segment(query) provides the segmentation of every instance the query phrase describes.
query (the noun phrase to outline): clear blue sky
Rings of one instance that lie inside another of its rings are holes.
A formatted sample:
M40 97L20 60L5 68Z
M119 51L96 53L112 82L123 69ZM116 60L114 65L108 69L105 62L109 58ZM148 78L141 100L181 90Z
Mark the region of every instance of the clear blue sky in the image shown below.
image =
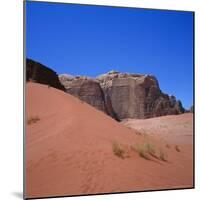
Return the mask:
M164 92L175 96L182 101L184 107L189 108L193 103L193 12L183 12L152 10L137 9L129 8L120 8L92 6L86 6L67 4L58 4L34 2L27 2L26 7L27 11L26 18L26 51L27 57L42 63L56 71L59 74L66 73L74 75L85 75L94 77L112 70L123 72L148 74L152 74L156 76L160 84L160 88Z

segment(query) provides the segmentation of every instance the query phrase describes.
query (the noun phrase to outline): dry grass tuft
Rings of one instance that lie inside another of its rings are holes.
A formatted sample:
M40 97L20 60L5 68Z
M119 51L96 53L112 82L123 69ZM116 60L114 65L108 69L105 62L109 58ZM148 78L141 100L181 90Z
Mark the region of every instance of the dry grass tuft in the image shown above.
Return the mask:
M27 124L29 125L33 124L41 120L40 119L38 116L33 116L29 118L28 117Z
M141 148L137 148L139 149L137 150L139 154L139 156L145 159L149 160L149 157L146 151L146 148L145 150L142 146Z
M151 160L152 157L166 162L167 160L167 155L161 148L160 151L156 151L156 147L151 143L147 141L147 142L133 146L134 145L130 146L130 148L131 150L136 152L140 155L139 156L147 160Z
M136 151L139 155L141 157L148 160L150 159L149 156L152 156L157 158L156 153L156 151L154 145L148 142L145 142L145 143L135 146L131 146L131 150L132 150Z
M112 149L114 154L119 157L122 158L124 158L125 151L123 150L120 144L118 144L115 140L112 144Z
M155 147L153 144L149 143L145 143L145 147L147 151L150 155L155 156L156 152Z
M181 151L178 145L176 145L175 148L176 151L179 152Z
M167 154L165 153L164 152L161 148L160 150L159 159L166 162L167 160Z

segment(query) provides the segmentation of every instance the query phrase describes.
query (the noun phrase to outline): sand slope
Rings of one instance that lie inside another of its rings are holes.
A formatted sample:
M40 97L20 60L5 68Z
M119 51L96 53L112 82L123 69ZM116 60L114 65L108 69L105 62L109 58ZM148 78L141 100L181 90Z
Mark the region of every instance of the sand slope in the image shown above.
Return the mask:
M169 148L163 149L168 155L168 162L150 160L146 160L138 155L136 151L130 151L130 145L135 145L144 141L144 137L138 134L134 131L117 122L102 112L97 110L89 105L70 95L51 87L49 88L45 85L34 83L27 83L26 88L26 108L27 120L34 118L40 119L35 123L27 124L26 129L26 198L37 197L58 196L118 192L171 188L182 187L192 187L192 158L185 157L187 150L179 152ZM114 155L112 148L113 141L121 144L128 153L128 157L123 159ZM152 139L155 145L161 146L156 139Z
M173 115L158 117L147 119L127 119L122 122L122 124L126 125L126 126L137 130L141 132L153 135L158 135L160 136L168 142L170 143L182 145L188 145L192 146L193 142L193 113L184 113L186 114L174 115Z

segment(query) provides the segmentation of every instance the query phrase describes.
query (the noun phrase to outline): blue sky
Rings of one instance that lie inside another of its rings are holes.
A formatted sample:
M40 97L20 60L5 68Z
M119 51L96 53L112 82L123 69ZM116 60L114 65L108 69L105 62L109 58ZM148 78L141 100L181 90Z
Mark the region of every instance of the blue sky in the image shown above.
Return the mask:
M193 12L185 12L167 11L109 7L97 6L87 6L68 4L58 4L34 2L26 2L26 51L27 57L42 63L55 71L59 74L66 73L74 75L85 75L94 77L112 70L123 72L148 74L152 74L156 76L159 82L162 91L175 96L182 101L184 107L189 108L193 103Z

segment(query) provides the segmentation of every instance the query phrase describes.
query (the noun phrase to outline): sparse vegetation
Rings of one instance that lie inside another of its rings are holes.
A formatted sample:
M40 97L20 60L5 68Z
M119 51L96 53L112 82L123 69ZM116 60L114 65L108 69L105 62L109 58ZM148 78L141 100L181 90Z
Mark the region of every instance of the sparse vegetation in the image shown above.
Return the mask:
M28 117L27 124L30 125L32 124L35 123L41 119L37 116L33 116L29 118Z
M121 158L124 158L125 151L123 150L120 144L118 144L115 140L112 144L113 153L117 156Z
M166 162L167 160L167 153L166 155L162 149L160 149L159 159Z
M178 145L176 145L175 148L176 151L179 152L180 152L180 149Z
M133 132L137 135L142 135L142 133L140 131L130 127L127 128L132 129L130 130L135 131Z
M137 150L140 156L141 157L146 159L149 160L149 157L147 153L145 148L141 146L141 148L140 146Z
M139 155L141 157L148 160L151 160L151 157L153 157L162 161L167 161L167 154L161 149L160 148L159 155L156 153L156 149L154 145L152 143L146 142L145 143L134 146L132 145L130 148L131 150L136 151Z
M151 143L147 141L143 143L135 145L133 145L129 146L129 150L125 150L126 148L127 147L123 146L115 141L112 144L113 153L117 156L121 158L126 158L130 157L129 151L135 151L141 157L147 160L149 160L153 159L153 157L162 161L167 161L167 154L161 149L159 149L161 150L156 152L156 147Z
M155 152L156 153L154 145L150 143L145 143L145 147L147 151L150 155L155 156Z
M146 143L135 146L131 146L131 150L132 150L136 151L139 155L141 157L149 160L150 159L149 156L150 155L157 158L156 153L156 151L154 145L148 142L144 142Z

